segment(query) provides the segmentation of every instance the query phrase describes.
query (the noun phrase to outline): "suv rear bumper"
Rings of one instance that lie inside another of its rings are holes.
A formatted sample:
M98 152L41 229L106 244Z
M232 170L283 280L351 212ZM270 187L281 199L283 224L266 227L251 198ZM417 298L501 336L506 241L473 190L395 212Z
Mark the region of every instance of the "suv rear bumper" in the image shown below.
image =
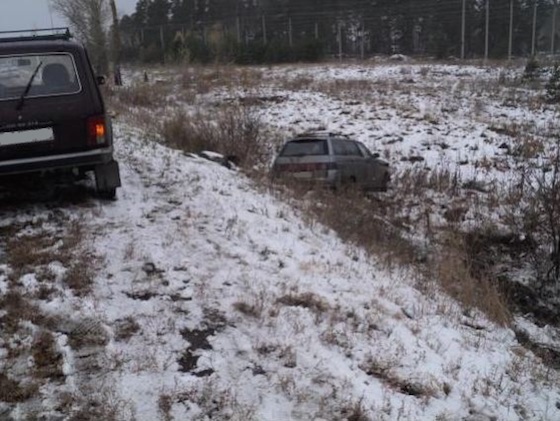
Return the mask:
M67 168L79 167L84 167L92 169L97 165L102 164L106 164L113 161L112 147L102 148L89 151L48 156L43 156L30 158L16 159L4 161L0 161L0 175L16 174L23 173L53 170Z

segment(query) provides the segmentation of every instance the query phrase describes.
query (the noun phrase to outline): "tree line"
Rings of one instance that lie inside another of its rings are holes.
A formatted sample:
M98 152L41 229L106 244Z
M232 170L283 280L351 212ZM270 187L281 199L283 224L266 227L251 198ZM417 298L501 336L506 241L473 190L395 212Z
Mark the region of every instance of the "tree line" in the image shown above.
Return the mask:
M559 44L560 14L555 12L557 0L215 0L138 0L134 13L121 17L120 26L124 40L124 54L126 59L148 61L183 60L204 62L218 60L234 62L266 62L321 59L327 56L369 56L377 54L398 54L431 56L439 58L459 57L463 54L468 58L481 57L485 52L492 58L506 57L509 53L511 24L511 53L517 56L529 56L536 45L536 51L549 52L552 43ZM486 24L490 28L486 37Z

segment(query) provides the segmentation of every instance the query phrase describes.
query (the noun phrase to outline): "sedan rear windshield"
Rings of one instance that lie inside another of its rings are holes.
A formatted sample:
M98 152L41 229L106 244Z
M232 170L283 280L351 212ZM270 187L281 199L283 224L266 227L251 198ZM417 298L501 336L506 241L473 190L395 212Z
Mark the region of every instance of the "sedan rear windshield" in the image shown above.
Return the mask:
M328 148L326 140L312 139L308 139L304 140L300 140L288 142L285 146L280 156L290 157L291 156L298 156L321 155L328 155Z
M18 99L24 94L28 85L30 86L25 98L60 95L67 95L80 92L81 87L73 57L67 53L55 53L51 54L34 54L7 56L0 56L0 101Z

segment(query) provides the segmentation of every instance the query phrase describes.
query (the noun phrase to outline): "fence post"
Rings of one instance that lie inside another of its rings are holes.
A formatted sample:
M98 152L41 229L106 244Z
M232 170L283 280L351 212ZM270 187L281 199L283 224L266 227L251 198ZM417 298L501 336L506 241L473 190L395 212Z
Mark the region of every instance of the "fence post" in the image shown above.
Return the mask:
M554 55L555 53L555 40L556 26L557 6L557 0L554 1L552 20L551 37L551 54Z
M267 34L266 23L266 19L265 15L262 15L262 22L263 40L263 44L266 45L267 43Z
M488 59L489 51L489 4L489 0L486 0L486 16L485 21L486 19L485 26L485 45L484 62L486 63Z
M315 32L314 30L315 35L315 39L318 40L319 38L319 27L317 22L315 22Z
M241 42L241 36L240 19L238 15L236 18L236 29L237 41L239 45Z
M462 0L462 13L461 34L461 59L464 60L465 58L465 41L466 21L466 0Z
M292 25L292 20L290 16L288 19L289 41L289 44L290 48L293 47L293 42Z
M509 32L508 53L508 60L511 61L512 57L512 49L513 29L513 0L510 0L510 15Z
M361 37L360 50L361 60L363 61L365 57L365 25L363 19L361 22Z
M160 42L162 51L165 55L165 43L164 34L163 25L160 25Z
M537 12L537 0L534 0L533 16L532 37L531 56L533 57L535 56L536 40L536 32Z
M338 32L337 36L338 40L339 56L339 61L342 61L342 26L340 20L338 23Z

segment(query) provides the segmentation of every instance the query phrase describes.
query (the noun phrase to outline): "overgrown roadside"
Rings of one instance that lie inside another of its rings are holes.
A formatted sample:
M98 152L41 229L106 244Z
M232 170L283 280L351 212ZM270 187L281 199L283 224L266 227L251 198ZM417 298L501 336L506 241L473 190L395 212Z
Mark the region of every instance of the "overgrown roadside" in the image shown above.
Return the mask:
M365 248L387 266L402 265L413 267L423 275L417 286L422 290L444 290L468 309L480 310L499 325L511 325L513 314L520 309L516 300L515 284L496 277L496 267L520 254L514 243L524 234L502 220L496 224L494 214L507 213L505 196L514 196L516 192L482 182L478 176L466 180L456 171L445 168L428 172L412 164L411 169L395 175L391 193L367 197L358 192L334 195L328 192L303 192L294 186L272 187L275 192L309 215L309 224L317 221L334 230L342 239ZM285 135L258 118L266 103L261 95L254 95L255 82L264 83L264 73L255 68L219 67L213 69L195 68L179 73L183 89L173 94L186 106L157 121L153 120L153 110L165 103L165 88L170 81L164 78L153 82L164 88L161 95L155 95L139 82L114 94L115 108L125 110L130 105L138 105L129 117L143 123L147 130L163 143L190 153L199 153L204 150L216 151L238 164L260 185L269 186L266 172L275 148ZM548 126L542 133L527 131L517 123L510 125L503 123L501 128L489 128L519 139L516 149L507 149L509 155L520 160L530 160L545 150L541 139L549 138L555 129ZM385 97L397 86L359 80L316 83L316 88L330 96L371 100L369 88L373 87ZM285 88L295 91L304 90L315 83L312 77L297 76L293 79L276 81ZM495 255L492 264L481 262L482 254L490 249L495 250L494 243L504 236L513 239L512 245L501 249L501 255ZM205 108L208 94L215 91L224 92L228 102L212 101L209 109ZM516 89L524 89L520 85L509 82L508 76L499 75L504 85L508 83ZM465 99L471 86L465 83L458 96ZM431 71L428 66L421 69L422 76L428 76ZM130 98L147 98L148 90L150 99L128 102ZM421 157L409 157L411 163L423 161ZM536 107L535 99L531 99L527 106ZM423 118L432 119L437 117L427 113ZM441 149L450 147L442 139ZM480 165L497 165L483 160ZM481 110L474 117L483 120ZM270 95L280 102L287 99ZM524 249L521 256L526 256L530 250ZM408 91L403 84L398 90ZM403 77L410 76L403 68Z
M47 299L29 300L44 314L61 316L30 342L44 352L32 353L39 377L59 378L59 383L41 382L36 390L28 387L31 372L12 367L2 381L17 393L2 404L3 411L82 419L222 419L257 420L283 418L429 419L488 414L500 419L514 407L519 419L538 418L545 395L548 414L556 414L556 371L549 370L502 324L510 321L498 305L490 323L479 302L493 298L478 271L489 266L477 256L485 255L486 236L479 243L468 238L465 222L476 220L497 197L481 178L462 176L459 168L425 168L421 160L423 152L405 153L406 164L400 164L389 148L402 142L394 135L382 137L381 152L397 169L390 192L365 196L360 192L337 193L303 190L296 185L271 184L266 171L275 148L287 134L270 123L288 122L298 131L301 123L281 113L292 109L292 94L247 82L242 93L234 86L245 71L234 70L235 83L226 81L228 69L211 69L207 90L191 80L187 92L175 87L178 80L154 72L147 84L114 92L116 150L125 183L117 201L108 203L85 199L62 204L28 202L17 211L11 208L4 225L14 226L20 242L13 240L13 264L26 260L17 256L37 255L21 279L21 294L34 298L32 278L43 260L57 259L60 242L74 231L69 222L76 221L88 251L77 263L71 277ZM304 94L299 103L318 108L315 98L328 105L320 109L328 118L378 122L354 101L325 100L324 95ZM24 237L44 230L61 232L54 244ZM86 268L93 268L93 288L79 288ZM0 297L10 302L19 302L7 288L6 278ZM23 325L39 325L40 321L22 313ZM464 299L464 306L441 292L445 286L453 297ZM42 250L51 250L54 257L40 257ZM127 98L144 98L133 107ZM307 110L302 105L296 112L304 116ZM441 138L435 148L446 150ZM444 120L434 112L423 115Z

